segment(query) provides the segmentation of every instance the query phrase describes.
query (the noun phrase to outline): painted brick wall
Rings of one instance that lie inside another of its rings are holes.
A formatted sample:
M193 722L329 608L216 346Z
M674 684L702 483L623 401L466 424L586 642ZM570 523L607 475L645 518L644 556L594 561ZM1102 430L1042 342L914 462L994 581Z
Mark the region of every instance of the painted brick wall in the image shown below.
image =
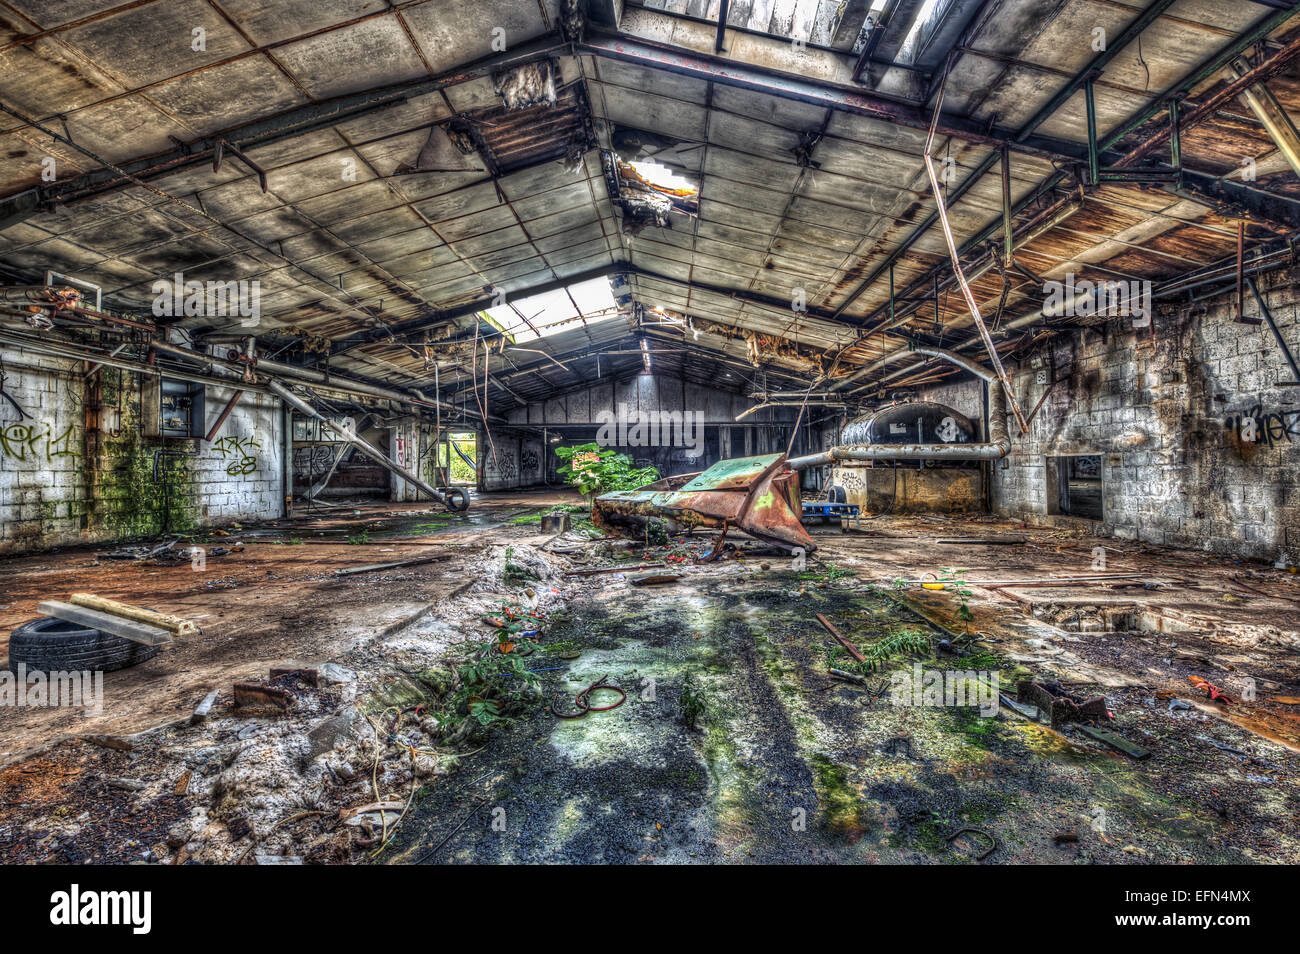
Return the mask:
M247 393L211 442L144 438L139 432L141 392L134 374L103 368L99 375L101 431L87 435L85 365L8 349L4 355L5 389L32 418L24 421L7 401L0 400L0 553L25 552L66 545L134 539L235 521L274 518L282 515L283 429L281 408L275 399ZM207 422L211 425L233 392L210 386L207 397ZM155 451L167 450L155 466Z
M29 416L24 419L7 400L0 398L0 552L28 550L54 544L49 541L79 539L85 512L85 485L83 465L84 414L81 409L81 376L73 371L75 362L8 351L3 354L4 389Z
M1231 295L1155 316L1155 337L1119 318L1102 328L1060 337L1011 368L1017 397L1028 414L1053 380L1058 380L1024 438L1010 420L1014 451L1006 461L994 465L993 502L999 512L1049 523L1046 457L1085 454L1102 454L1104 518L1097 531L1123 538L1272 560L1284 552L1293 563L1300 561L1300 388L1284 386L1292 375L1267 326L1234 323ZM1300 269L1267 276L1262 290L1289 348L1300 353ZM980 390L974 382L924 391L923 399L943 401L976 418L980 412Z

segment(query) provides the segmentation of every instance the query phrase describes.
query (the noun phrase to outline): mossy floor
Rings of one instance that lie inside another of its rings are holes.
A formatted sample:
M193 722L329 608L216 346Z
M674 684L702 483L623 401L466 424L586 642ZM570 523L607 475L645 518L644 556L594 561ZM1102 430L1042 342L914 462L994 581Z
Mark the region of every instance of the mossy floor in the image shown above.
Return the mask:
M572 640L584 647L578 659L537 663L570 668L543 675L562 710L578 691L605 676L628 693L624 706L573 720L558 720L546 710L502 731L454 775L427 788L385 859L392 862L802 862L975 863L994 844L985 862L1240 862L1297 859L1296 760L1235 770L1270 778L1246 792L1218 760L1195 759L1187 746L1153 744L1159 754L1141 763L1021 719L968 706L894 705L888 686L892 673L913 667L997 672L1004 688L1025 672L985 647L961 659L931 651L889 658L862 686L829 680L826 668L853 664L814 619L821 612L861 649L901 629L927 630L924 623L891 596L846 579L820 582L794 574L735 567L694 575L668 587L640 589L617 586L577 600L546 630L545 642ZM688 673L706 703L694 732L681 719L681 690Z

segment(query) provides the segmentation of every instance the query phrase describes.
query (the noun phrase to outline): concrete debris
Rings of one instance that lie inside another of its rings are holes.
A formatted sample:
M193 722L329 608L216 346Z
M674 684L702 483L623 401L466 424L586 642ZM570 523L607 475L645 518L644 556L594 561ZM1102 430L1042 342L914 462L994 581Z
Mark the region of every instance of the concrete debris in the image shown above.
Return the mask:
M320 679L324 684L340 684L356 682L357 676L355 672L332 662L323 664L318 670Z
M319 724L308 733L308 739L311 745L308 757L313 759L336 748L349 734L358 716L356 708L349 706L339 714Z

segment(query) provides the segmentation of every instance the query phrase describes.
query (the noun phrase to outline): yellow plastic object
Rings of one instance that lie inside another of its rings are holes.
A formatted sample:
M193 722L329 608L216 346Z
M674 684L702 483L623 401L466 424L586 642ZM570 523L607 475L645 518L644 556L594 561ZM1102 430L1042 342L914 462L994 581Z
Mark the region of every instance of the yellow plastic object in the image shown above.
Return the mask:
M932 582L921 583L922 588L933 590L943 590L945 587L944 583Z

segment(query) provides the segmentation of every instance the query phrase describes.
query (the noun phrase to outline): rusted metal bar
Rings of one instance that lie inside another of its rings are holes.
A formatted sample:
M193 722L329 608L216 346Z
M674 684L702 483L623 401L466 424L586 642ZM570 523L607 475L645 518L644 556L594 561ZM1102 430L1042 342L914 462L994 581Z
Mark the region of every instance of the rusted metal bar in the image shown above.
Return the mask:
M1010 163L1010 149L1004 145L1002 149L1000 166L1003 210L1004 252L1004 264L1008 267L1012 266L1014 254L1014 230L1011 188ZM893 290L893 271L891 265L891 305Z
M855 660L861 663L866 661L865 656L837 630L837 628L832 624L821 614L815 614L816 618L827 631L852 655Z
M1236 270L1235 277L1236 299L1236 322L1246 324L1258 324L1258 321L1248 321L1245 316L1244 311L1245 296L1244 287L1245 276L1244 272L1245 228L1245 220L1239 220L1237 225L1236 248Z
M932 157L928 151L923 156L931 183L942 228L949 251L955 276L960 286L991 362L1003 386L1008 401L1021 429L1022 434L1028 433L1028 423L1015 397L1012 382L1002 363L996 347L984 322L972 290L963 272L959 254L952 231Z
M1050 394L1055 388L1064 378L1052 382L1046 389L1033 409L1027 419L1027 423L1032 424L1032 422Z
M207 442L211 442L217 433L228 418L242 397L244 392L241 390L235 390L219 416L207 433L204 439Z

